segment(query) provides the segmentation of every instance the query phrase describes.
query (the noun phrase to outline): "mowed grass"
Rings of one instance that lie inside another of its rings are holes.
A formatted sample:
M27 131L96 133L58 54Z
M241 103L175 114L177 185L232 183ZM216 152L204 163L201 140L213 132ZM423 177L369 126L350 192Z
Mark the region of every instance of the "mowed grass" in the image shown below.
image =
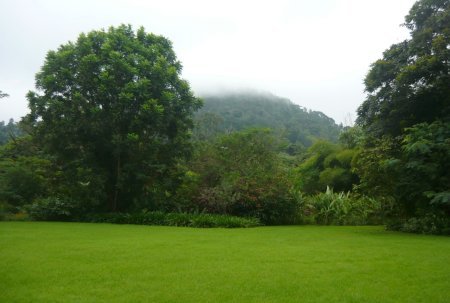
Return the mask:
M266 227L246 229L204 229L79 223L0 222L0 302L265 302L450 302L450 238L387 232L381 227L326 227L312 226Z

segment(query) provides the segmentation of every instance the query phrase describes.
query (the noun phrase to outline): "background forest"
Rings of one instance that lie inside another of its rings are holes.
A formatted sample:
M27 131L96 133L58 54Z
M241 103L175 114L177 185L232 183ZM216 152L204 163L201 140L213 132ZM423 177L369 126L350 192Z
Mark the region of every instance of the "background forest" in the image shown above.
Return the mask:
M180 78L181 68L169 40L126 25L80 35L77 41L61 45L58 50L49 52L42 68L36 75L36 91L28 93L30 113L19 122L0 123L0 211L3 219L57 220L207 226L218 224L233 226L259 224L336 224L341 225L386 224L388 228L410 232L450 234L450 0L421 0L416 3L405 18L405 25L410 31L410 39L389 47L371 67L364 80L367 97L358 110L356 125L351 127L339 125L322 113L305 109L286 99L265 93L237 92L196 97L185 80ZM0 91L2 99L8 96Z

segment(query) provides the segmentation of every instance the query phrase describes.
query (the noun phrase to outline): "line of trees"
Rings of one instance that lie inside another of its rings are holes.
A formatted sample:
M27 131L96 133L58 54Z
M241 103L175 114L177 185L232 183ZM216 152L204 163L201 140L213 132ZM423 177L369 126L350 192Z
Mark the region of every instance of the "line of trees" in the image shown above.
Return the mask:
M63 45L56 51L49 52L41 70L36 76L36 91L27 95L31 112L20 123L25 134L0 146L0 200L4 211L36 213L43 218L72 219L80 219L92 213L157 211L226 214L257 218L265 224L315 223L324 224L377 224L388 221L390 227L406 231L450 234L450 0L421 0L414 5L405 19L412 38L390 47L371 67L365 79L367 97L358 110L357 126L341 130L339 141L319 140L303 130L292 112L282 133L277 129L240 127L232 130L222 125L234 125L261 118L221 106L223 116L205 109L197 116L194 129L193 114L202 106L202 101L194 96L187 82L180 77L181 65L166 38L147 33L142 28L136 31L126 25L80 35L77 41ZM332 134L334 125L324 117L319 117L324 124L315 126L317 131ZM288 124L296 125L296 131L289 130ZM294 109L300 115L307 115L305 111ZM300 148L293 148L293 143L299 143Z

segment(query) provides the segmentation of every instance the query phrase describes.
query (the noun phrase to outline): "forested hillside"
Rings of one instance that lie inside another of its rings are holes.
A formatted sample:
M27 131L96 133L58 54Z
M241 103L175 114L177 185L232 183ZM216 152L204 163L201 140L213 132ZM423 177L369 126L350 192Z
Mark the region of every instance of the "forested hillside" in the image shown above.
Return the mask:
M313 142L314 138L318 138L331 141L336 142L342 127L336 124L335 121L321 112L308 110L292 102L288 99L278 97L269 93L251 92L230 92L225 94L207 95L203 96L204 104L203 108L198 111L196 117L196 128L193 130L196 136L202 138L207 137L215 132L224 133L228 133L234 131L239 131L251 127L267 127L275 130L292 143L300 144L306 147L310 146Z

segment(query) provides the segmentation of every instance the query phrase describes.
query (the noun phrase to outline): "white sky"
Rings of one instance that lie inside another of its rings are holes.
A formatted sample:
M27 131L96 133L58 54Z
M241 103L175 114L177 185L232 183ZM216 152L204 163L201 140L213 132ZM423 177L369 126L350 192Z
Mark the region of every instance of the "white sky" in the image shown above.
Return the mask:
M29 112L25 95L30 90L34 90L34 76L43 64L46 53L69 41L74 41L80 33L125 23L132 24L135 29L143 25L146 31L165 36L172 41L178 58L184 66L183 77L188 80L196 93L235 88L265 90L310 109L321 111L339 122L348 122L348 117L356 118L356 109L364 100L363 79L369 68L370 64L382 56L382 52L391 45L408 37L407 29L399 26L416 0L186 0L66 0L0 0L0 89L11 96L0 100L0 120L17 119Z

